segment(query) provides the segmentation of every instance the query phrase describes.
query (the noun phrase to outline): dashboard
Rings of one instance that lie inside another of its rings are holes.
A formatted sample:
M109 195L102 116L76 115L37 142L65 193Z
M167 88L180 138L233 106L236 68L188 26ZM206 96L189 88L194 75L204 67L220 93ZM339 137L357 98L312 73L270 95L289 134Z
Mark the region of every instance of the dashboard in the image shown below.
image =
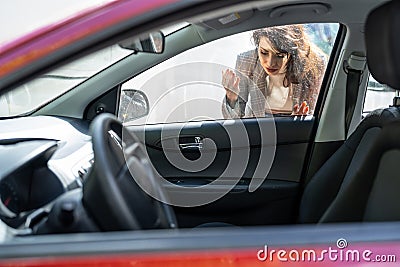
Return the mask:
M15 118L11 120L0 120L0 219L10 226L16 228L25 222L28 216L37 209L50 202L67 191L81 187L83 178L94 163L93 153L89 128L89 122L77 119L61 117L39 116L33 117Z

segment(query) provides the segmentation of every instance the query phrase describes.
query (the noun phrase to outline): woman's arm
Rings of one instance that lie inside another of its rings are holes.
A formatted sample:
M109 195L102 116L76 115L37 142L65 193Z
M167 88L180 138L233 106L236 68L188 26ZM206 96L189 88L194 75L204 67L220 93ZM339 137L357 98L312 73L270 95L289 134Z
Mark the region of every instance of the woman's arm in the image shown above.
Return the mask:
M236 118L241 118L245 116L245 111L249 96L249 83L251 83L251 79L255 66L257 63L257 54L256 50L253 50L238 54L235 67L235 71L227 69L222 74L222 84L226 90L226 94L222 102L222 113L225 119Z

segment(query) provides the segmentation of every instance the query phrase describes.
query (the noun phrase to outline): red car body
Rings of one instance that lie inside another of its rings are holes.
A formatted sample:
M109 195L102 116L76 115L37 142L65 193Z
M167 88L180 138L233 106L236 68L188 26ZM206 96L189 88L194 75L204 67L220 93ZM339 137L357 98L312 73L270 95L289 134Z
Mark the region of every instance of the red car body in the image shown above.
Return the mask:
M119 233L114 237L112 233L103 238L100 234L95 237L88 235L90 241L83 235L64 237L55 235L37 244L35 240L20 240L0 245L0 266L143 266L147 267L154 266L283 266L290 264L297 266L313 265L334 266L359 266L361 263L368 266L375 266L380 260L372 255L386 256L383 262L395 264L396 259L400 259L399 227L389 228L376 239L372 237L364 240L359 236L366 236L382 228L374 227L359 231L352 240L351 233L357 232L357 226L339 230L344 237L349 237L349 244L342 248L338 248L336 241L343 236L337 236L335 229L329 226L319 228L302 226L283 233L281 229L241 229L234 231L222 229L201 233L187 231L182 234L168 233L161 238L147 237L143 234L141 239L133 235L127 237L125 233ZM58 23L50 25L0 47L0 91L16 83L18 72L24 80L35 71L29 70L33 66L41 71L41 60L50 58L50 64L59 62L59 52L75 44L84 42L89 38L111 28L119 27L132 18L149 23L145 18L148 13L164 10L178 0L120 0L89 10ZM295 257L305 250L313 250L320 254L329 247L338 251L350 249L362 253L367 250L373 252L368 257L354 260L339 257L330 259L327 251L324 258L319 257L314 261ZM271 254L266 255L265 245L268 245L269 254L273 248L275 258L271 259ZM391 239L390 231L397 232ZM295 250L299 253L292 252L293 259L289 258L290 253ZM285 239L279 239L283 234ZM287 237L292 233L292 238ZM214 243L221 240L220 244Z
M159 10L178 0L160 0L138 1L123 1L116 1L84 11L63 21L61 21L35 31L14 41L12 41L0 47L0 79L11 75L22 70L31 64L37 62L46 57L50 57L59 50L82 40L89 36L97 34L106 29L117 27L125 21L131 18L140 18L150 12Z

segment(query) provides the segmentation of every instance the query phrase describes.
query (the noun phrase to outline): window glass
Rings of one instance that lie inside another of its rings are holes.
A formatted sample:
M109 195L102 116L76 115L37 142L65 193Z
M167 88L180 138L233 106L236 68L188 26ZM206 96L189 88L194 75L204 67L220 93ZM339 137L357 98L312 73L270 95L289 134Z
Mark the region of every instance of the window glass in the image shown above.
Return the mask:
M3 95L0 96L0 117L8 117L28 113L53 100L76 86L119 60L132 53L131 50L124 49L117 45L114 45L101 50L81 58L45 74L39 76L35 79L28 82Z
M316 104L328 60L339 28L339 24L329 23L311 23L313 24L290 25L264 28L240 33L213 41L186 51L146 71L123 84L121 96L126 98L125 90L137 89L146 96L149 110L147 115L136 119L128 112L137 110L134 102L120 101L125 106L120 106L119 117L127 124L164 123L222 119L230 119L271 116L312 115Z
M366 93L364 104L363 113L368 113L376 109L382 108L386 108L387 107L393 103L393 99L395 95L395 91L388 86L386 85L381 84L378 82L370 75L369 77L367 90Z
M35 79L22 85L10 92L0 96L0 117L8 117L25 114L33 111L41 106L46 104L88 79L125 57L133 53L132 49L125 49L121 46L116 44L100 50L96 52L80 58L72 62L43 75L39 76ZM189 25L188 23L181 23L161 29L164 35L168 35Z

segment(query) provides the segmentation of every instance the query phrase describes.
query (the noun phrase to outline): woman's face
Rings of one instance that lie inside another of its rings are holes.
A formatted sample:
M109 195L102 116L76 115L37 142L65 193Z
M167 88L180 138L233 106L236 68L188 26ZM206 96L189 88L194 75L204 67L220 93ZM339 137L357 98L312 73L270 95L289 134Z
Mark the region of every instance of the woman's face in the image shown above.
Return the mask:
M268 75L271 76L282 74L286 72L286 66L288 62L289 58L288 53L281 53L274 48L268 40L264 35L260 40L258 48L258 54L260 62L262 66Z

